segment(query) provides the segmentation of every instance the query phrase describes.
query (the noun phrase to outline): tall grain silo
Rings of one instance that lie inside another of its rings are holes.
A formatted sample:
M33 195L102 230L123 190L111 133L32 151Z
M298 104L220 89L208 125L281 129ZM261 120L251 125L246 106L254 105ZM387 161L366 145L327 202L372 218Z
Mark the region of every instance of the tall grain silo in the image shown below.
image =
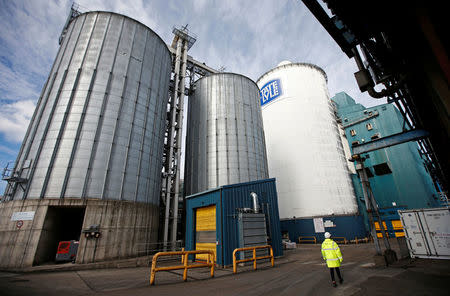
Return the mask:
M225 185L257 180L268 178L266 151L263 126L259 101L259 89L255 82L242 75L230 73L220 73L207 76L196 81L194 94L189 100L188 110L185 167L185 194L188 195Z
M289 231L292 240L297 241L299 235L314 235L321 232L313 233L301 233L299 229L302 221L294 221L299 218L307 218L303 222L311 226L315 219L329 219L330 232L337 232L336 225L345 226L341 222L334 220L338 216L353 216L355 221L359 221L358 210L351 178L348 170L341 140L334 113L333 107L329 98L326 73L315 65L303 63L293 63L285 61L281 63L275 68L262 75L257 82L261 90L261 102L266 140L269 170L272 176L277 179L280 217L285 231ZM318 237L323 239L323 235Z
M5 193L6 202L2 203L0 209L2 219L13 217L27 217L19 230L10 220L1 222L0 261L2 267L23 267L54 260L58 241L80 239L76 263L83 263L141 255L144 250L157 241L159 218L159 206L162 160L162 154L171 65L171 55L164 41L148 27L126 16L108 12L88 12L70 18L63 32L59 50L41 95L18 156L15 169Z

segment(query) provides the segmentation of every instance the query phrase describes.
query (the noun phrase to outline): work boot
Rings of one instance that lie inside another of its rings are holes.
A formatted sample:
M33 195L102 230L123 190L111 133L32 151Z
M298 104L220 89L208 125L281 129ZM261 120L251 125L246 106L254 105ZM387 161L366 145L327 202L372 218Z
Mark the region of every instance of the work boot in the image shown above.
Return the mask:
M335 281L332 282L333 287L337 287L337 285Z
M344 283L343 282L343 278L342 278L339 280L340 284Z

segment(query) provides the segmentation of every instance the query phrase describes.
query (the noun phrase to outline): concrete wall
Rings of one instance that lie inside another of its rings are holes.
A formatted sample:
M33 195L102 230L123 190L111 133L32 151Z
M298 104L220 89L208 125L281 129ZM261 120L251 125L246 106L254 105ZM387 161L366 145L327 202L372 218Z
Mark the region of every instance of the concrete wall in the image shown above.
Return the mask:
M52 236L52 223L64 223L64 221L45 219L49 206L74 207L85 207L85 215L82 230L96 224L100 225L101 236L97 239L80 236L79 246L76 263L87 263L103 261L119 258L126 258L146 255L148 250L156 247L159 222L159 208L154 205L122 201L118 201L62 199L45 199L41 200L27 200L6 202L0 204L0 269L19 269L29 267L35 264L39 264L40 259L49 247L46 239ZM14 212L26 212L35 211L34 219L30 221L25 221L22 227L18 228L15 221L11 221L11 217Z

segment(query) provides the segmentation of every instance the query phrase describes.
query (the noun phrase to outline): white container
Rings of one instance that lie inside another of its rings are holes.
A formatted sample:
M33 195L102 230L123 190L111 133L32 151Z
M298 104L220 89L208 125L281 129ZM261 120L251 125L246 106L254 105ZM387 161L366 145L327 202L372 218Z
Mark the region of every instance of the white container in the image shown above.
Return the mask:
M269 171L272 177L277 179L280 219L334 215L352 215L357 213L357 206L354 192L346 161L342 144L334 113L333 105L329 99L326 75L324 71L315 65L299 63L282 62L279 66L265 73L257 82L261 90L261 102Z
M450 259L450 208L432 208L430 209L420 209L399 211L400 218L402 223L411 257L438 259Z

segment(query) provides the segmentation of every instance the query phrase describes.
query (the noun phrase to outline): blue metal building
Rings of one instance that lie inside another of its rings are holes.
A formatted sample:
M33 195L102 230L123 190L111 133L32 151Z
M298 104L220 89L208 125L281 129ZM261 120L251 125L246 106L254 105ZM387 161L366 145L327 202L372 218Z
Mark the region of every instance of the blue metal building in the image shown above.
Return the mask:
M384 221L399 219L397 210L402 209L427 208L439 206L439 200L436 188L430 175L418 150L416 142L410 142L367 153L369 157L364 163L368 174L371 187ZM399 110L391 104L384 104L368 108L356 103L354 99L344 92L335 95L331 100L335 103L338 115L343 125L350 147L355 143L362 143L401 132L406 126ZM361 214L365 214L361 184L358 178L354 176L353 181ZM392 228L389 222L387 228Z
M345 216L341 215L339 216L328 216L320 217L324 224L324 231L330 232L333 237L341 237L351 241L356 238L361 239L367 237L367 231L364 222L364 216L358 215L347 215ZM324 241L324 232L317 232L315 227L313 218L297 218L295 219L281 220L281 227L283 235L289 235L289 239L292 241L298 242L299 237L315 237L318 243Z
M252 208L253 202L250 196L252 192L256 193L258 197L261 210L265 217L268 238L268 242L273 248L274 256L283 256L276 186L275 179L266 179L255 181L223 186L186 197L186 242L185 246L186 250L192 250L199 249L199 240L203 241L201 249L214 249L216 256L216 263L223 266L232 265L232 252L237 248L241 248L239 237L239 214L242 210Z

